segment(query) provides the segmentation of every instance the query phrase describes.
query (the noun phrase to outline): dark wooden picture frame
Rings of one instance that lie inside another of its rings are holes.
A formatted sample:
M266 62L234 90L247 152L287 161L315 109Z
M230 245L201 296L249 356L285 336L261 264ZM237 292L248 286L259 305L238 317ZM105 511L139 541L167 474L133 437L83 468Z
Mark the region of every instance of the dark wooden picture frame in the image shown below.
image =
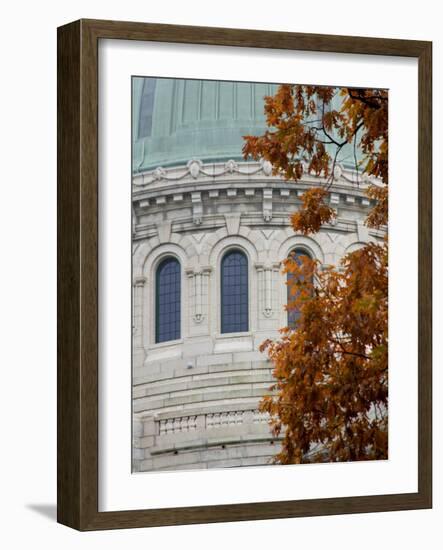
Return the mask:
M432 335L432 213L432 46L431 42L198 27L94 20L80 20L58 28L58 397L58 522L80 530L91 530L293 517L430 508L432 504ZM107 512L98 512L98 204L98 44L100 39L116 39L341 53L412 57L418 59L418 137L418 214L419 232L418 261L419 329L418 354L418 489L416 493L188 507Z

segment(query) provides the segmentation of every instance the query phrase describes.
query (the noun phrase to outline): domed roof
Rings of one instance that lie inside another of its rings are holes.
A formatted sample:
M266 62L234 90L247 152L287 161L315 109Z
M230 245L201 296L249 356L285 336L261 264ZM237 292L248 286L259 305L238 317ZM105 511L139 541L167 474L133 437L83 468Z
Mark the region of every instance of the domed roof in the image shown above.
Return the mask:
M266 129L264 113L264 96L275 93L277 85L259 83L134 77L133 82L133 172L140 172L160 166L164 167L187 163L192 158L197 158L205 162L242 158L243 135L261 135Z

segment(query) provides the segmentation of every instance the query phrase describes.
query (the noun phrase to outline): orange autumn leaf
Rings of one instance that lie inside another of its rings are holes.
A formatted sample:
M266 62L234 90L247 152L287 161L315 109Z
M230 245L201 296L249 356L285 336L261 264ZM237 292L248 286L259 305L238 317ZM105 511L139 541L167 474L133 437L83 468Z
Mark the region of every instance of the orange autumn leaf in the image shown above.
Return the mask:
M318 232L323 224L328 223L336 217L336 212L330 206L325 203L325 199L327 196L327 191L321 188L315 187L304 192L301 198L302 204L302 208L291 215L291 224L294 230L306 234Z
M292 308L298 311L296 326L282 328L280 338L263 342L260 349L267 354L273 366L274 384L260 403L260 409L270 414L270 427L275 435L283 435L281 451L275 456L275 462L284 464L310 462L386 459L388 449L388 236L380 243L369 243L344 256L339 267L323 266L307 257L298 262L290 258L284 262L284 271L290 275L287 310ZM300 85L282 85L274 96L265 97L265 112L268 128L262 136L245 136L244 157L267 160L273 165L273 172L295 183L308 173L322 178L319 184L305 191L291 219L293 230L306 235L315 233L334 220L336 213L328 204L328 196L334 184L334 167L340 151L350 143L362 154L357 166L371 181L366 191L372 205L366 220L368 227L385 229L388 221L388 95L386 90L323 87Z

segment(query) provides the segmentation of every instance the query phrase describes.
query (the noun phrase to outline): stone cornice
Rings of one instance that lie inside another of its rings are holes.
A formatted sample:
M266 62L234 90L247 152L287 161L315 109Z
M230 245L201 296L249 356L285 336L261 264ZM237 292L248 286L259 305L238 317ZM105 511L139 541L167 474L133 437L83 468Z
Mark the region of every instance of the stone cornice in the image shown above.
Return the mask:
M184 184L179 188L175 185L169 184L160 188L147 188L133 193L133 205L138 212L148 209L157 208L164 209L169 207L176 208L188 202L194 206L196 223L201 222L201 206L203 200L257 200L263 202L263 214L269 222L272 218L272 210L271 205L275 202L281 201L286 202L290 200L297 204L302 194L314 184L304 182L292 183L277 179L273 181L254 181L231 182L217 182L217 185L205 184L188 186ZM372 203L366 195L364 189L355 187L335 185L329 193L330 206L351 209L367 209Z
M275 211L274 202L293 200L296 204L305 191L315 185L324 185L325 181L307 174L297 183L283 180L280 176L273 176L269 163L237 163L233 161L217 165L211 165L213 174L209 175L208 168L199 161L190 161L186 167L171 168L167 170L161 169L156 178L152 177L155 171L135 176L132 197L134 207L138 213L151 211L152 208L176 208L188 202L192 204L194 224L199 225L203 222L203 200L257 200L262 202L262 214L266 222L270 223ZM366 209L372 205L365 192L369 180L360 184L350 183L356 177L354 173L344 171L341 167L336 167L336 179L329 193L329 201L332 206L347 209Z

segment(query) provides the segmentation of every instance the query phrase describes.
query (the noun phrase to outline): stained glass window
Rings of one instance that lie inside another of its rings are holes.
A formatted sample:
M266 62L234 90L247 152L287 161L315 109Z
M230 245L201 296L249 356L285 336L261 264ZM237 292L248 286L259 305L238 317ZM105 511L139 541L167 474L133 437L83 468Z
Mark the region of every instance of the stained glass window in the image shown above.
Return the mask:
M238 250L234 250L226 253L221 262L221 333L227 333L244 332L248 331L248 262L244 253Z
M181 281L180 264L175 258L169 257L162 261L158 267L156 273L156 332L155 339L156 343L180 339L181 299Z

